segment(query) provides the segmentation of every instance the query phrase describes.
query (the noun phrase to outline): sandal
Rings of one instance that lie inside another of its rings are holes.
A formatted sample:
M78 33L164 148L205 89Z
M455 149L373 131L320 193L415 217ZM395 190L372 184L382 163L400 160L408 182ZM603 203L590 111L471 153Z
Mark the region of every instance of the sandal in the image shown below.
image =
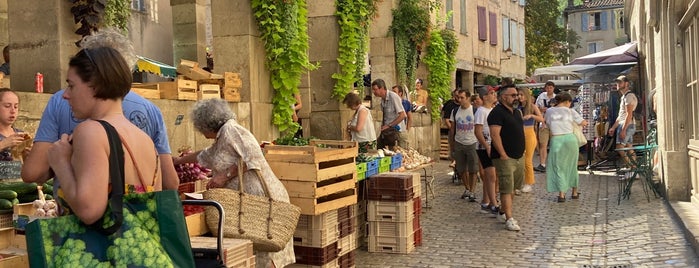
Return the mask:
M560 203L562 203L566 201L566 199L567 198L558 196L557 202Z
M580 198L580 194L582 193L578 192L577 195L571 195L571 199L572 199L576 200Z

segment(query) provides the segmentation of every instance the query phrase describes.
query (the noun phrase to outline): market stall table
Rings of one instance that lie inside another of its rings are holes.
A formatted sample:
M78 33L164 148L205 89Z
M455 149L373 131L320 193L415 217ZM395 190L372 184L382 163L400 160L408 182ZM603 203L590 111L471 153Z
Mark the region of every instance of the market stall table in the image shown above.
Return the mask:
M416 172L420 173L421 178L424 180L426 188L425 195L425 201L423 207L426 208L432 208L429 204L429 195L431 194L433 199L435 198L434 193L433 187L434 175L434 162L427 163L421 164L411 169L407 170L409 172Z

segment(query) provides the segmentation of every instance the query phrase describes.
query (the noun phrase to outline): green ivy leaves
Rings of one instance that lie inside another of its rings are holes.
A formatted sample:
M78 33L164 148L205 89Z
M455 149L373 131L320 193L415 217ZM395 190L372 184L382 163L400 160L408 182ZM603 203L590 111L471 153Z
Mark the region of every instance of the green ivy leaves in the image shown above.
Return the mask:
M336 0L336 15L338 23L340 27L339 46L339 54L337 60L341 70L331 76L336 80L332 96L338 100L342 100L344 96L353 90L354 83L362 80L364 65L364 60L368 47L368 39L369 21L375 12L375 8L373 0Z
M426 40L431 25L430 18L430 11L433 5L432 1L426 0L400 0L398 7L392 10L393 20L390 27L390 31L394 37L394 46L396 61L396 66L399 84L414 86L415 74L417 68L418 46Z
M266 53L266 65L271 74L271 83L275 93L272 101L273 105L273 115L272 122L284 136L293 135L300 126L292 120L293 108L295 101L294 95L299 93L301 75L309 70L315 69L317 67L310 63L307 55L308 45L307 22L307 12L305 0L251 0L252 9L260 30Z
M441 101L450 98L450 93L451 73L455 71L455 50L458 45L456 41L456 37L452 31L446 29L439 32L432 30L426 55L423 60L429 69L428 79L430 87L429 94L432 103L431 110L431 116L433 120L439 120L440 116L440 107Z

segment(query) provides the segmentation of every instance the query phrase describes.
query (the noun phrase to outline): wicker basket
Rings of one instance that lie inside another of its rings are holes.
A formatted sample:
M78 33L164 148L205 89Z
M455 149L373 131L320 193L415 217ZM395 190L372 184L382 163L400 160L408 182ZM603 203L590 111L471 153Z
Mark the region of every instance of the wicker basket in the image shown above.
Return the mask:
M4 214L0 214L0 229L5 228L9 228L13 227L13 214L11 213L8 213Z

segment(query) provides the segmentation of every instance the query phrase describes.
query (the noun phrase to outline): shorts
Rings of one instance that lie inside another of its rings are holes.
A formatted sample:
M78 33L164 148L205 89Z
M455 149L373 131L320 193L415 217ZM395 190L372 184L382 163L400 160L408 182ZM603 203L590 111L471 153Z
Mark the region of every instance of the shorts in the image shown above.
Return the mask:
M456 169L458 174L463 174L464 171L468 170L469 173L475 173L479 171L478 157L476 151L477 142L471 145L465 145L455 142L454 145L454 151L452 152L452 156L456 162Z
M485 169L491 167L493 167L493 163L492 160L488 154L486 149L477 149L477 154L482 167Z
M514 193L515 189L521 189L524 178L524 163L523 158L515 159L511 158L507 160L495 159L492 160L494 165L495 166L499 184L499 190L501 194L510 194Z
M633 137L636 131L635 124L630 124L627 129L626 132L626 136L624 140L621 139L620 134L621 131L623 126L619 125L616 130L616 144L621 145L631 145L633 142Z
M544 128L539 127L538 140L540 145L541 144L548 145L548 144L550 137L550 130L548 127Z

